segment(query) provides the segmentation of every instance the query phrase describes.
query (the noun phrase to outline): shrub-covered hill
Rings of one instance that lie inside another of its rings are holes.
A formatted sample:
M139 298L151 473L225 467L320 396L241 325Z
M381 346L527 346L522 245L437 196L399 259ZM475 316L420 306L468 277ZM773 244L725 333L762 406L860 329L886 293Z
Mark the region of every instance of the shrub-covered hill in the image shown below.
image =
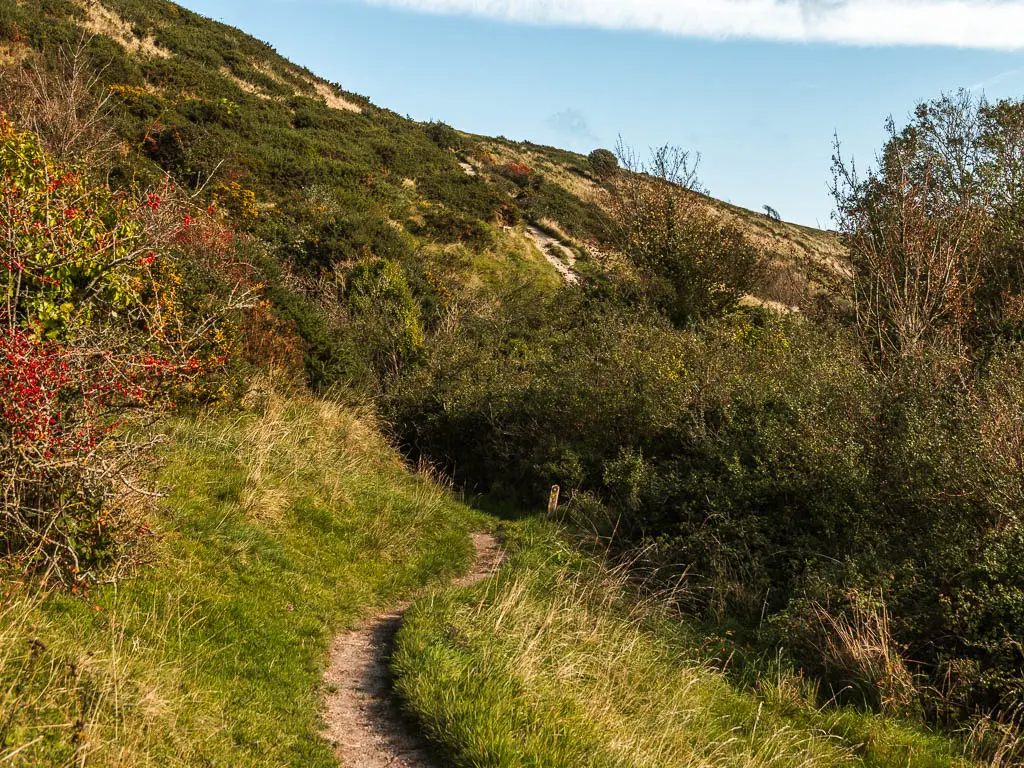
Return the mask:
M785 306L799 306L809 292L835 289L839 280L848 273L848 255L839 237L834 233L785 222L774 216L741 208L704 193L694 192L693 197L718 222L738 229L751 241L771 256L771 267L753 291L757 298ZM478 169L484 171L488 164L522 163L534 169L559 189L542 198L530 201L529 216L542 222L546 219L556 222L564 232L578 237L600 231L586 216L587 209L575 208L571 201L575 198L604 209L608 207L608 190L592 166L589 158L569 151L523 142L476 137Z
M133 178L166 172L229 209L247 228L275 246L275 254L304 268L318 269L367 255L420 264L418 281L430 284L428 272L460 287L510 273L551 277L554 273L515 226L524 220L551 227L583 256L597 255L596 263L580 270L598 275L610 250L606 189L584 156L555 149L467 135L442 124L421 124L379 107L279 56L268 44L163 0L44 0L30 3L0 0L0 55L5 63L24 61L40 50L51 60L85 40L88 59L100 76L125 154L117 173ZM830 234L790 225L707 198L705 202L715 216L742 229L772 256L773 269L752 292L762 299L796 305L809 277L815 285L826 284L843 256ZM435 260L433 271L421 266Z

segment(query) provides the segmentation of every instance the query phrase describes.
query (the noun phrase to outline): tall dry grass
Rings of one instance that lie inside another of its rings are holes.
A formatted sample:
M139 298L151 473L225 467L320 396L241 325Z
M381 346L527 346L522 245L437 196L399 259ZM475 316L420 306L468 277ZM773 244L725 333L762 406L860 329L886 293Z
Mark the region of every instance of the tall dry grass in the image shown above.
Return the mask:
M837 613L816 602L812 604L811 611L819 630L816 634L817 651L826 666L837 670L848 679L867 686L876 692L881 711L892 714L912 714L920 701L920 692L916 681L905 660L903 650L894 639L888 609L882 599L868 599L855 595L850 599L851 607L850 613Z

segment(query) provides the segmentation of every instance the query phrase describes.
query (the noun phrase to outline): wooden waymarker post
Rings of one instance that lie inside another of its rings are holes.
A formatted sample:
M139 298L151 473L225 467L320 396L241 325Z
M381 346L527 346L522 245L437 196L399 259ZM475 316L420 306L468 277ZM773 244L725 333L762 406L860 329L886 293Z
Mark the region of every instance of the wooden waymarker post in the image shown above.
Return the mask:
M553 485L551 489L549 500L548 511L547 513L549 518L555 517L554 516L559 504L560 489L560 485Z

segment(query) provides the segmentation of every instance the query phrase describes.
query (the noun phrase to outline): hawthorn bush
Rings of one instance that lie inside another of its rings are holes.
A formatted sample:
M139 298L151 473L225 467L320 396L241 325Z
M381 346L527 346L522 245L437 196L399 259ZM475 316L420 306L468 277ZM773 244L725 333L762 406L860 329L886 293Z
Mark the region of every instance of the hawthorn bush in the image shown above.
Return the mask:
M540 178L533 169L523 163L509 163L498 168L498 173L511 181L517 186L524 189L538 186L541 182Z
M641 163L630 150L620 146L623 167L630 173L619 176L611 188L611 209L614 241L636 269L643 295L678 326L723 315L736 309L741 298L761 282L767 263L766 255L736 227L719 223L694 193L702 191L696 174L699 157L694 161L688 152L673 147L663 147L654 151L649 163Z
M222 366L233 342L232 317L238 309L255 306L256 288L245 268L232 261L233 234L208 211L199 210L169 184L159 191L137 195L113 191L93 181L85 169L52 159L35 136L0 118L0 324L0 475L3 485L0 507L0 555L28 570L43 573L77 590L130 564L133 544L146 527L129 512L141 492L138 461L152 441L146 428L153 418L184 398L205 394L205 375Z

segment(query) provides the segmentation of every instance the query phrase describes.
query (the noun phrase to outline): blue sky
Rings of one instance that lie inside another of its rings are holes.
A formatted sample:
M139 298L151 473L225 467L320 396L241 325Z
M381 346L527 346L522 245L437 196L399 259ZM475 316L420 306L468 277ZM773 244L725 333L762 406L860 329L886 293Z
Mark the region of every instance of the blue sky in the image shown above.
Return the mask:
M791 222L828 226L832 208L827 191L833 132L838 132L846 153L869 162L880 144L885 116L904 117L918 101L961 86L985 91L990 98L1024 97L1024 2L1005 0L243 0L178 0L186 7L240 28L272 44L283 55L385 107L420 120L437 119L469 132L528 140L587 152L598 146L613 147L619 134L637 149L671 142L703 153L702 179L713 195L753 209L769 203Z

